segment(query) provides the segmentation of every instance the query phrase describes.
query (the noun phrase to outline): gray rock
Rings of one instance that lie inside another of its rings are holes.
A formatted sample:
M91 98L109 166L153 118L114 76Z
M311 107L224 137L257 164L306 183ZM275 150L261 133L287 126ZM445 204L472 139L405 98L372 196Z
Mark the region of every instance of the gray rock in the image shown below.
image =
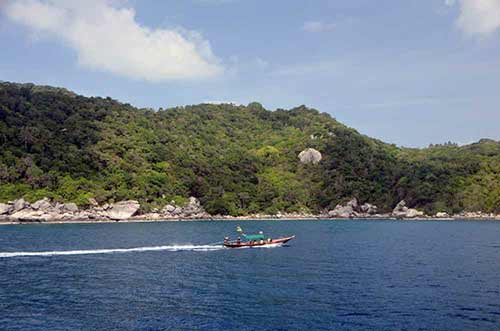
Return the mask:
M198 199L194 197L190 197L189 199L188 206L193 207L200 207L201 205Z
M378 211L378 207L375 205L368 203L366 203L360 206L361 213L362 212L366 214L373 215L377 214Z
M8 214L9 213L13 210L13 206L9 204L1 203L0 204L0 215Z
M353 198L344 205L339 204L332 210L328 212L328 216L330 217L339 218L351 218L359 216L358 211L359 211L359 207L358 202L356 198Z
M44 198L42 199L37 201L31 205L31 208L35 210L47 210L51 208L52 206L49 199L48 198Z
M329 211L328 213L329 217L347 218L354 217L354 211L352 206L348 205L344 206L340 205L337 205L334 210Z
M74 203L64 203L62 209L63 210L66 212L74 213L79 211L79 210L78 206Z
M424 216L424 213L415 209L410 208L407 212L405 218L412 218Z
M392 213L393 216L399 218L412 218L424 216L424 213L415 209L406 207L406 202L403 200L397 204Z
M106 211L106 215L111 219L117 220L121 220L126 219L131 217L139 210L140 206L139 201L130 200L128 201L124 201L113 204L111 208Z
M197 218L202 218L206 217L207 214L198 199L194 197L190 197L189 200L188 204L183 208L182 212L184 217Z
M403 200L399 202L393 210L392 215L396 217L401 218L405 217L408 210L408 207L406 207L406 203L405 200Z
M299 153L298 157L299 157L301 163L306 164L313 163L311 164L316 164L321 161L322 157L321 153L318 151L312 148L308 148Z
M57 211L48 211L41 215L41 218L44 220L54 221L61 220L63 217L63 213L61 213Z
M27 202L22 198L21 198L14 201L13 204L14 211L19 211L29 206L29 203Z
M172 213L175 209L176 207L170 204L167 204L162 210L163 213Z
M43 219L42 214L43 216L43 212L29 209L24 209L17 211L10 216L10 218L15 220L22 221L39 221Z
M358 206L358 200L355 198L352 199L345 205L350 206L353 208L353 210L357 210Z
M451 216L448 213L444 212L440 212L436 213L435 217L440 218L448 218Z
M406 212L408 209L408 207L406 207L406 202L407 201L403 200L399 202L394 209L393 212Z

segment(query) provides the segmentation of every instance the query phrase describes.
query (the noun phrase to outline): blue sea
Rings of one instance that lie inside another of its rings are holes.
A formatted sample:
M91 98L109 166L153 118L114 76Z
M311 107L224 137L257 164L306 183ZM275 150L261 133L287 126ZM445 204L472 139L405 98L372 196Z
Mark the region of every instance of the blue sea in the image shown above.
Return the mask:
M307 330L500 330L500 222L460 221L322 221L223 221L94 224L12 225L0 226L0 330ZM297 238L285 246L269 248L223 249L218 242L226 235L233 235L238 224L248 233L261 231L273 237L296 234Z

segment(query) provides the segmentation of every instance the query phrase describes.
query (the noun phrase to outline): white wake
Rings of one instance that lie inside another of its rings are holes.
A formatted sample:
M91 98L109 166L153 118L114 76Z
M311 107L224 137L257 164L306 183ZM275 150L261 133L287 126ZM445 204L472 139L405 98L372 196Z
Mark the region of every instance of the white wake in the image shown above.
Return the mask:
M232 249L248 249L265 248L273 248L280 247L284 244L280 243L275 243L271 244L268 244L260 246L245 246L234 248Z
M221 245L171 245L169 246L159 246L141 247L129 248L107 249L78 250L58 251L25 252L0 252L0 258L18 257L27 256L45 256L68 255L76 255L99 254L125 253L132 252L162 251L212 251L224 249L226 248Z

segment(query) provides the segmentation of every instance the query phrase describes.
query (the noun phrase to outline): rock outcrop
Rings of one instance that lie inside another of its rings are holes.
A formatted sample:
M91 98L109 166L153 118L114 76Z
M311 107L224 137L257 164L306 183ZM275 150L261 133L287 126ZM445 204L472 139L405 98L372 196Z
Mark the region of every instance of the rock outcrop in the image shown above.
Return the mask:
M79 210L78 206L74 203L64 203L62 207L62 210L66 212L68 212L75 213L79 211Z
M328 212L328 216L334 218L350 218L357 217L358 215L357 210L358 212L358 202L356 198L355 198L353 199L352 199L344 205L339 204L332 210Z
M420 217L424 216L424 213L415 209L406 207L406 202L407 201L403 200L397 204L392 213L392 216L400 219L409 218L413 218Z
M140 205L138 201L132 200L127 201L123 201L113 204L110 208L106 210L106 214L110 219L117 220L122 220L127 219L131 217L140 209Z
M35 210L39 210L43 211L45 210L49 210L52 206L49 199L48 198L44 198L42 199L37 201L31 205L31 208Z
M0 203L0 215L8 214L9 213L13 210L13 206L10 204Z
M448 213L444 212L440 212L436 213L435 217L440 218L448 218L451 216Z
M316 164L320 162L322 158L322 156L320 152L315 149L311 148L308 148L299 153L298 157L299 157L301 163L306 164L313 163L311 164Z
M210 216L204 209L201 205L198 199L194 197L190 197L188 202L186 205L182 206L177 205L173 200L168 204L158 213L158 217L173 218L193 218L198 219L205 218L209 218Z
M2 219L17 222L33 222L56 221L63 220L68 221L97 220L107 220L111 219L118 220L129 218L139 210L140 206L137 201L125 201L114 204L101 207L96 206L86 210L80 210L75 203L53 203L49 198L45 198L30 204L22 199L20 199L4 204L0 203L0 214Z
M332 210L328 211L327 216L333 218L386 218L391 215L385 214L378 214L378 206L368 203L360 205L357 199L353 198L344 205L339 204Z
M30 205L28 204L30 203L26 202L23 198L22 198L15 200L13 203L13 207L14 211L18 211L23 209Z
M366 203L360 206L360 208L361 212L365 214L372 215L373 215L377 214L378 210L378 207L375 205L368 203Z

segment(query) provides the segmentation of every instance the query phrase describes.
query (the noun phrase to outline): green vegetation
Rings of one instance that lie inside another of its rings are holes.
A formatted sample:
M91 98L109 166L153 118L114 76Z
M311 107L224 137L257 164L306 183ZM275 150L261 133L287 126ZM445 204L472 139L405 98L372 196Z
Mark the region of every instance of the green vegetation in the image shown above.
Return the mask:
M425 149L400 148L362 135L338 122L329 115L302 106L289 110L267 111L257 102L246 106L202 104L156 111L135 108L108 98L86 98L62 89L24 84L0 83L0 202L22 197L31 201L44 197L86 205L91 197L99 202L138 199L145 210L162 206L173 199L182 204L188 196L197 196L209 213L240 215L257 212L300 211L317 212L353 197L378 205L381 210L390 210L398 201L405 199L410 206L422 208L429 213L439 211L457 212L462 210L500 212L500 143L488 140L461 147L453 144L435 145ZM318 164L300 164L298 154L307 147L318 149L324 157Z

